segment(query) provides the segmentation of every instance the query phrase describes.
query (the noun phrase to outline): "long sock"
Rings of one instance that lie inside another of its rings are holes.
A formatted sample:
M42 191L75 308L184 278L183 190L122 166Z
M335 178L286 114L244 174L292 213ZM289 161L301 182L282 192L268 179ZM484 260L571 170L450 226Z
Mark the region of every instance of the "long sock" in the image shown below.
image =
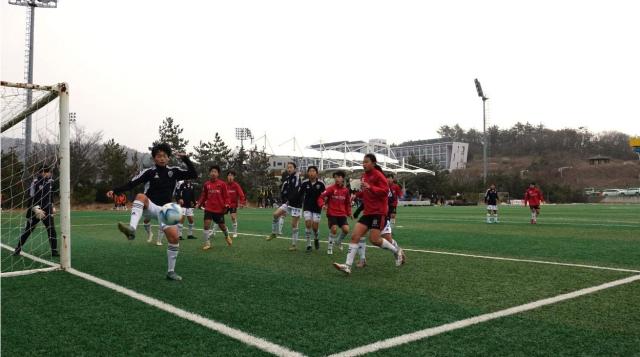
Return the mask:
M328 239L328 249L331 250L332 250L334 245L335 235L331 233L330 232Z
M204 230L204 240L205 242L209 242L211 236L213 232L210 228L209 230Z
M151 232L151 223L144 223L143 225L144 229L148 236Z
M130 221L130 227L135 231L139 222L139 221L142 217L144 207L144 203L142 201L136 200L135 200L132 207Z
M307 228L305 228L305 234L306 242L307 246L311 246L311 230Z
M340 246L342 244L343 240L344 239L346 235L345 233L341 231L338 236L337 245Z
M279 225L280 219L278 218L273 218L272 223L272 232L273 234L277 234L279 233L279 229L280 223Z
M177 227L179 236L183 236L183 228L184 228L183 224L178 224Z
M355 256L358 250L358 244L356 243L350 243L346 260L346 266L347 264L350 268L352 266Z
M159 225L157 240L158 242L162 242L164 234L164 232L160 226Z
M386 240L387 239L382 238L382 244L380 247L383 249L389 250L393 252L395 254L397 254L398 250L395 246Z
M391 243L397 250L399 247L397 243L397 240L396 242L393 238Z
M488 213L486 215L486 221L487 223L491 223L491 215L492 214Z
M189 223L188 226L188 232L190 236L193 235L193 229L194 225L193 223Z
M167 251L168 265L168 270L169 272L174 271L179 250L179 243L176 244L168 243Z
M277 233L281 235L283 230L284 222L284 217L282 216L280 217L279 218L278 225L278 229Z
M366 250L366 241L365 239L361 239L358 244L358 253L360 257L361 262L362 261L366 260L366 254L365 256Z
M534 221L536 221L537 216L535 212L535 211L531 213L531 219Z
M292 228L292 245L296 245L296 244L298 240L298 233L299 229L296 227L297 228Z
M315 230L313 231L314 235L314 239L317 240L319 236L319 231L317 230Z
M222 232L225 238L229 236L229 232L228 228L225 228L225 230L222 230Z
M237 220L234 224L233 222L233 233L236 234L237 234L238 230L238 225Z
M392 228L394 228L396 224L396 220L397 219L393 218L390 223Z

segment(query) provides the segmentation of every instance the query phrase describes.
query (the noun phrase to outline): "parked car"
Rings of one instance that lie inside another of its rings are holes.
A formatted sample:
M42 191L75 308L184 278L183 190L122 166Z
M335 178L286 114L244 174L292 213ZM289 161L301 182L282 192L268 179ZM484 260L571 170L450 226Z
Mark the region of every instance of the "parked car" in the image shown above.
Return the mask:
M625 190L619 189L607 189L602 192L602 196L608 197L607 196L613 197L618 196L625 196Z
M624 195L627 196L640 196L640 187L635 187L637 188L628 188L624 190Z
M598 192L594 189L596 188L585 188L584 190L584 194L588 196L595 196Z

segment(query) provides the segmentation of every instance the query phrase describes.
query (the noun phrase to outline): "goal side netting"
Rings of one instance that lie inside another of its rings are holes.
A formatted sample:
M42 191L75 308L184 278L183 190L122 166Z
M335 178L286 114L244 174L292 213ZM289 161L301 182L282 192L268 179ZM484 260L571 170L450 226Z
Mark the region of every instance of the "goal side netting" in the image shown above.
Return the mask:
M65 83L48 86L0 81L1 98L0 105L1 118L0 217L1 275L5 277L60 268L65 269L70 267L70 180L69 100L68 87Z

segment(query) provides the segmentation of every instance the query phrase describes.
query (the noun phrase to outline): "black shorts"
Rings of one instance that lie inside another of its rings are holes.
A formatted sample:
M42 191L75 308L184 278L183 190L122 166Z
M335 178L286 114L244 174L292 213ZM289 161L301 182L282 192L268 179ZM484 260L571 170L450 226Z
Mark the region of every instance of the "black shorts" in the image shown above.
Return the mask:
M392 214L396 214L397 212L397 208L396 206L392 206L390 209L388 214L390 215Z
M217 224L224 224L225 222L224 218L224 214L220 213L216 213L208 211L205 211L204 215L204 219L207 220L212 220Z
M341 227L345 225L348 225L347 216L335 216L327 215L328 221L328 227L331 229L332 226L336 225L339 227Z
M532 210L536 209L534 210L538 210L540 209L540 205L530 205L530 209Z
M228 214L237 213L237 207L228 207L226 213Z
M380 230L385 227L386 221L386 217L383 215L363 215L359 220L358 222L367 226L368 229L375 229Z

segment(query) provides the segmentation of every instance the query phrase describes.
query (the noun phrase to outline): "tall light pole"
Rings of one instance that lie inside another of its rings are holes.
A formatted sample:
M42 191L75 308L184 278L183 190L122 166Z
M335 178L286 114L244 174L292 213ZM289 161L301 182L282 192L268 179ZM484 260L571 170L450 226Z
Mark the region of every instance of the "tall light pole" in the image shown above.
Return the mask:
M243 147L243 141L249 139L253 140L253 136L249 128L235 128L236 139L241 141L241 147Z
M25 79L28 84L33 84L33 59L35 7L50 8L57 8L57 0L7 0L10 5L24 6L27 7L26 30L25 69ZM24 134L24 161L26 162L30 152L32 144L31 142L32 134L32 123L31 114L25 119ZM32 90L28 89L26 93L26 108L32 105Z
M487 173L488 169L487 156L487 150L488 144L486 128L486 102L489 98L484 96L482 88L480 82L475 78L475 85L477 90L478 96L482 98L483 106L483 181L486 186L487 180Z

